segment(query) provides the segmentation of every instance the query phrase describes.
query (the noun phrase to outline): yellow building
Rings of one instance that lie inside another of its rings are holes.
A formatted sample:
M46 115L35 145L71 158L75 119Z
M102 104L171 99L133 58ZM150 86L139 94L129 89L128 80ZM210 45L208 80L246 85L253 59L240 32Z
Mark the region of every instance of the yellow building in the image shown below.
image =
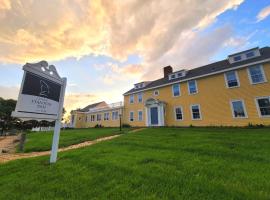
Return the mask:
M123 109L123 103L119 102L111 104L107 104L105 101L89 105L85 108L76 110L71 112L71 126L77 128L87 128L99 126L106 127L119 127L120 123L120 117L122 117Z
M164 67L164 77L158 80L138 83L130 90L124 94L124 121L132 126L188 126L192 125L197 126L247 126L249 123L255 125L259 124L270 125L270 85L268 81L270 80L270 47L260 48L256 48L230 55L224 60L190 70L182 70L174 72L171 66Z

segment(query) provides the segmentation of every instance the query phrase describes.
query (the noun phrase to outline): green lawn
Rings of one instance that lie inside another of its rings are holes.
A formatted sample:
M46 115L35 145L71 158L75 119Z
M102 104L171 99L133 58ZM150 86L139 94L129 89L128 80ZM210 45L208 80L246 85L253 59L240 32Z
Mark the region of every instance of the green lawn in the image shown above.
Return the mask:
M60 147L64 147L90 140L94 140L99 138L113 135L118 134L120 134L119 129L120 128L101 128L97 129L91 128L93 129L76 129L62 130L60 134L59 148ZM49 150L51 149L53 133L52 131L50 132L33 132L27 133L25 146L24 147L24 152L43 151Z
M48 164L49 156L13 161L0 166L0 199L87 199L163 199L196 199L200 200L209 199L219 200L238 199L246 200L251 199L270 199L270 129L236 129L202 128L156 128L154 129L146 129L136 133L129 133L115 139L84 148L60 153L58 162L52 166Z

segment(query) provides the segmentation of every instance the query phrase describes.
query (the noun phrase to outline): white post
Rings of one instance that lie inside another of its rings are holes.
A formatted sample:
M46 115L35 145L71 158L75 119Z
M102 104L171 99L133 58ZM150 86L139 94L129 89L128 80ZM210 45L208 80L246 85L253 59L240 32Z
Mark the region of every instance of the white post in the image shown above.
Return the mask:
M50 163L55 163L57 160L57 156L59 140L60 135L61 123L63 108L64 99L66 86L67 79L66 78L62 78L63 82L62 89L61 87L61 92L59 106L59 112L58 118L55 122L54 134L53 137L51 153L50 159Z

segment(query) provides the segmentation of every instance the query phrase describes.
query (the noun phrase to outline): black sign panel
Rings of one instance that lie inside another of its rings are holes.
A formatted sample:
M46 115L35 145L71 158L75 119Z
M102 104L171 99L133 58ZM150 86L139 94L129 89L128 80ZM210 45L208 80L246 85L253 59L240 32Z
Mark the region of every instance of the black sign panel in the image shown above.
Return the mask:
M57 83L51 81L43 77L33 74L29 72L26 72L25 79L22 91L22 94L29 95L37 96L42 97L53 100L59 102L60 95L61 91L61 85Z

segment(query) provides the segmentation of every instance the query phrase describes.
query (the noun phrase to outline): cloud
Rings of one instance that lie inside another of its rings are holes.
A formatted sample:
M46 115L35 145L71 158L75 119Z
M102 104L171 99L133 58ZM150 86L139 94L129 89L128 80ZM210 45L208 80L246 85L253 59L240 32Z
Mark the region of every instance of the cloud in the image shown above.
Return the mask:
M220 49L224 48L225 45L230 46L235 45L233 46L241 45L243 41L239 41L238 42L239 38L233 38L233 31L232 27L228 25L225 25L216 29L211 32L206 33L202 34L198 32L189 31L181 35L181 37L177 40L172 48L168 52L155 62L151 62L147 63L149 70L144 74L143 79L148 80L154 79L156 77L160 77L162 73L162 67L169 65L173 66L174 70L186 69L190 69L196 67L202 66L203 64L207 64L212 60L210 60Z
M257 22L261 21L268 17L270 14L270 5L266 7L261 10L257 15Z
M5 99L16 99L18 98L19 90L20 89L19 86L1 86L0 84L0 97L4 98Z
M186 31L194 29L201 29L209 25L215 20L217 16L229 9L234 9L244 1L240 0L201 1L199 6L197 0L185 1L172 1L162 0L157 2L152 0L147 1L141 0L137 1L133 0L124 1L120 0L98 0L94 1L86 0L66 1L68 0L58 1L51 0L43 1L22 0L12 1L5 0L0 6L6 9L3 9L0 20L0 61L5 62L13 62L20 63L31 62L43 59L52 60L57 60L72 56L77 57L92 54L99 54L108 55L118 59L124 59L130 54L136 53L141 55L148 61L152 61L157 59L171 49L182 34Z

